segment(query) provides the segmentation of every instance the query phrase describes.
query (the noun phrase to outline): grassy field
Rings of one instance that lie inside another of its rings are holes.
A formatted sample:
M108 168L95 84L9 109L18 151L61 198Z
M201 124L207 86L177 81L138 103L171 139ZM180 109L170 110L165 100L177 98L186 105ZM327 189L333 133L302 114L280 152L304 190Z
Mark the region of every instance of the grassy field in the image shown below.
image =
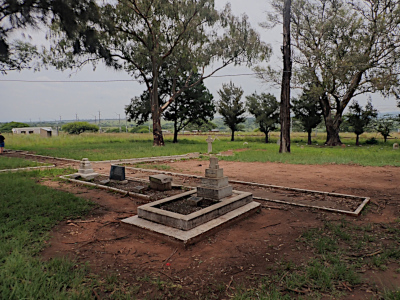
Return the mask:
M0 170L2 170L29 167L44 166L48 164L45 164L33 161L17 158L10 157L0 156Z
M399 142L400 138L399 134L393 134L393 139L386 143L380 142L375 145L364 144L366 140L372 137L377 138L376 134L365 134L361 138L362 147L355 146L354 134L342 134L342 140L346 143L346 147L328 147L322 146L326 137L322 134L318 134L317 139L313 139L313 145L306 146L306 135L298 133L292 135L291 154L278 154L279 147L276 143L279 133L271 133L271 143L266 144L262 135L253 135L238 133L233 143L228 136L217 135L213 147L213 154L221 152L240 149L245 151L237 151L231 156L220 159L253 162L279 162L295 164L357 164L365 166L400 166L400 151L393 150L392 146L394 142ZM91 161L104 160L184 154L194 152L207 153L206 135L189 135L181 136L178 144L173 144L171 134L165 137L166 147L152 147L152 136L148 134L97 134L63 135L48 139L35 135L8 135L6 148L12 149L27 150L43 155L79 159L86 157Z
M0 226L0 299L91 299L91 291L86 286L86 278L87 272L84 267L76 268L74 262L68 259L58 258L45 262L40 259L38 253L45 245L50 229L65 218L75 218L87 212L92 205L86 201L70 194L61 192L39 185L35 181L45 176L52 177L66 172L62 170L54 170L50 171L38 171L0 174L1 189L0 194L0 217L1 221ZM65 173L71 173L70 169Z

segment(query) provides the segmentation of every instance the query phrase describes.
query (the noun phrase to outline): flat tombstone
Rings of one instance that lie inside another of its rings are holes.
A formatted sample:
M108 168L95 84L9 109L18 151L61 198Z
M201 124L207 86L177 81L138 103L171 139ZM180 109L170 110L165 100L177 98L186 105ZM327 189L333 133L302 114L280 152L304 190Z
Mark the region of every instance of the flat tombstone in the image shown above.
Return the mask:
M112 180L117 180L121 181L125 180L125 167L117 166L112 165L110 171L110 177L108 177Z

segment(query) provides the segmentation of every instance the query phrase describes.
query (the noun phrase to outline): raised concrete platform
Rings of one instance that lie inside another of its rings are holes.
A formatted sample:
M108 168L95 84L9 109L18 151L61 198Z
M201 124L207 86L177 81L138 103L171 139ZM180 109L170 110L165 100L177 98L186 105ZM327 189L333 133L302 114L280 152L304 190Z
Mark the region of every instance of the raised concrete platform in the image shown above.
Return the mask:
M256 212L261 204L253 201L251 202L209 221L189 230L182 230L161 224L146 220L137 216L130 217L122 220L121 221L126 224L132 225L137 229L146 233L146 234L150 233L159 237L162 237L169 241L173 241L181 243L184 245L189 245L195 243L204 238L227 226L244 218Z
M252 194L247 192L233 191L232 196L227 197L216 203L207 207L192 213L185 215L161 209L160 207L165 204L184 199L196 195L196 191L189 191L184 193L142 205L138 207L138 216L149 221L161 224L181 230L190 230L198 226L238 208L252 202Z

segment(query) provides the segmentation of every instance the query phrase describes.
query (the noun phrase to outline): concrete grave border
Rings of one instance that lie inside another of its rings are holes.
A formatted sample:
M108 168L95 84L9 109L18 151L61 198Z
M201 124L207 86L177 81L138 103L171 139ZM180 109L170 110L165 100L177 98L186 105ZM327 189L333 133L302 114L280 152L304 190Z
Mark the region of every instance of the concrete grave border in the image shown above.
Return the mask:
M360 205L353 211L349 211L320 206L301 204L287 201L270 199L266 198L257 197L253 197L253 199L258 200L272 202L289 205L312 208L332 212L344 214L357 217L361 212L364 207L370 202L370 197L366 197L350 195L347 194L333 193L319 191L287 187L274 185L263 184L251 182L233 180L229 180L229 183L240 184L252 186L256 186L276 189L279 190L283 190L301 192L315 194L326 195L336 197L356 199L360 200ZM202 176L179 173L170 172L148 169L129 167L125 166L126 170L127 169L146 172L150 172L183 177L201 179Z
M101 189L108 190L114 192L116 192L120 194L127 195L138 198L144 200L148 200L146 201L150 202L155 200L150 196L137 193L124 190L99 184L94 183L81 180L74 179L69 177L76 174L71 174L67 175L63 175L59 176L59 178L72 182L80 184L95 187ZM142 179L137 178L133 177L126 177L126 179L130 180L139 181L144 183L148 183L148 182ZM105 174L99 173L99 175L108 176ZM174 185L172 186L178 187L181 185Z

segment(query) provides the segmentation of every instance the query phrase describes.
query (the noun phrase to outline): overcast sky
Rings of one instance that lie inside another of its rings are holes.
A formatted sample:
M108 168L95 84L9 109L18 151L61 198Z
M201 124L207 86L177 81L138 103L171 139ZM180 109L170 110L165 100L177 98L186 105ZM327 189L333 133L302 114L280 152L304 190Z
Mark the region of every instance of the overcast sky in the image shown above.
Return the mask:
M108 119L120 117L124 119L124 106L129 104L131 98L140 95L145 88L134 81L130 81L131 77L123 71L116 71L99 64L94 72L91 66L86 66L83 70L76 72L67 71L61 72L53 69L36 72L30 71L10 72L6 75L0 75L0 122L8 122L12 121L29 122L64 120L81 119L91 119L98 118L100 110L101 119ZM282 40L280 27L272 30L267 30L260 27L259 23L265 20L269 2L260 0L230 0L234 15L247 14L252 25L260 34L263 41L271 45L274 51L270 64L281 67L281 57L279 49ZM252 73L251 69L244 67L228 67L216 73L217 77L207 79L204 83L218 101L218 91L224 83L228 83L231 79L234 84L243 88L245 96L255 92L271 92L279 99L280 91L271 87L252 76L245 75L239 76L234 75ZM373 95L373 104L380 112L397 111L395 98L384 99ZM222 8L228 0L215 0L217 8ZM358 99L362 105L366 102L367 95L363 95ZM110 82L85 82L83 81L112 81ZM41 81L64 81L54 83ZM25 80L38 82L21 82ZM124 80L119 82L114 80ZM36 33L34 37L40 34Z

